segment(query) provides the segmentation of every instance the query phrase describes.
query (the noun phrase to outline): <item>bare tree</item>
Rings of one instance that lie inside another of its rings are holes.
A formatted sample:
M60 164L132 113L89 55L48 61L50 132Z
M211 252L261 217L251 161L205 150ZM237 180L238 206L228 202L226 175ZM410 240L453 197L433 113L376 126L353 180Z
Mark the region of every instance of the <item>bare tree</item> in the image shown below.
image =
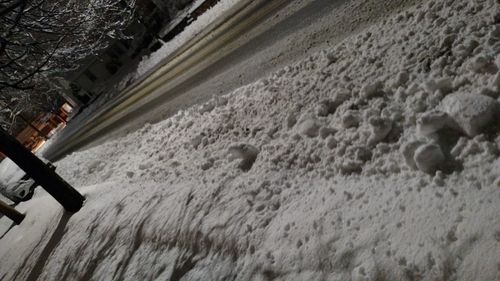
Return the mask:
M107 47L112 38L123 37L122 32L133 18L135 0L0 0L0 151L12 160L45 189L70 212L79 211L85 198L2 128L13 126L18 118L24 119L23 112L49 111L55 97L59 96L59 90L53 80L78 67L80 61L90 55L95 54Z
M112 38L124 38L123 31L134 18L135 0L0 0L0 125L6 126L13 123L20 113L27 110L39 109L56 100L60 90L55 84L53 79L79 67L79 62L90 55L98 53L108 46Z

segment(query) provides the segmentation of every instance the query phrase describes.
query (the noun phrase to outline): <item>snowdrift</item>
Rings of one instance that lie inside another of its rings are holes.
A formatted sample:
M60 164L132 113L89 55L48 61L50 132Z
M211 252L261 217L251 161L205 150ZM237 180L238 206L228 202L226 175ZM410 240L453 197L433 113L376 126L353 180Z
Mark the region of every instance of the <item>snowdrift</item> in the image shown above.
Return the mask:
M21 226L15 227L0 240L0 280L500 280L500 242L500 139L499 106L500 84L500 6L498 1L435 0L415 7L370 27L333 48L314 55L259 81L154 125L149 125L123 138L67 157L57 164L62 176L85 193L88 201L80 212L71 216L62 212L52 199L42 196L19 207L29 214Z

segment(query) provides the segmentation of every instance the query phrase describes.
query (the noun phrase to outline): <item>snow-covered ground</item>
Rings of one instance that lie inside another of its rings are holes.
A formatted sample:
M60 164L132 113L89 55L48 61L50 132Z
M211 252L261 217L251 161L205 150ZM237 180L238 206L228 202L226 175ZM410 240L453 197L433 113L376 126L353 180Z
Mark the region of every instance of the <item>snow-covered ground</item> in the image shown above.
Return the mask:
M427 2L371 26L362 33L234 92L181 112L164 121L118 139L82 152L75 153L56 163L63 177L76 186L88 197L84 209L73 215L65 214L52 199L42 194L17 208L28 213L23 224L10 230L0 241L0 280L500 280L500 274L500 108L500 4L493 0L447 0Z
M11 187L24 176L24 172L18 168L18 166L9 159L5 159L0 162L0 187L3 191L0 191L0 200L7 203L12 203L12 201L6 197L2 192L6 192L11 191ZM3 229L0 226L0 237Z
M17 181L23 177L25 173L21 170L20 170L16 164L9 159L8 158L3 160L0 163L0 185L9 185Z

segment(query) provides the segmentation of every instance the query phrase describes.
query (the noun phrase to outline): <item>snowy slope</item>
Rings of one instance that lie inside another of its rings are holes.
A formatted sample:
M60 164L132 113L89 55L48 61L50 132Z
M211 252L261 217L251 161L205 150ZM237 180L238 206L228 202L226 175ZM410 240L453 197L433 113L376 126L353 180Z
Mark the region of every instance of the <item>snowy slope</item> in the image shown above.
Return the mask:
M0 280L95 280L500 280L500 242L500 126L499 122L500 68L500 4L496 1L447 0L429 2L387 19L329 49L225 96L180 113L164 122L148 126L123 138L69 156L56 164L62 176L87 194L87 203L80 212L70 217L55 207L52 199L42 196L20 206L29 217L0 240Z

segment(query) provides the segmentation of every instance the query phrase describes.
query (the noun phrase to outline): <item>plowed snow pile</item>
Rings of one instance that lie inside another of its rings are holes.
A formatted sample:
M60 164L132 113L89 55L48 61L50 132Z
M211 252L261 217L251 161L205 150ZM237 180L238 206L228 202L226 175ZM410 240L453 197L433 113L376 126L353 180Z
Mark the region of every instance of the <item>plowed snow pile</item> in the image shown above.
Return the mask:
M148 126L123 138L68 157L56 164L62 176L77 186L97 186L82 188L88 199L83 209L72 216L65 215L50 198L42 196L18 208L28 212L27 220L0 240L0 280L24 280L28 277L43 280L483 280L500 280L500 104L500 5L498 1L445 0L427 2L370 27L360 34L260 81L157 124Z

